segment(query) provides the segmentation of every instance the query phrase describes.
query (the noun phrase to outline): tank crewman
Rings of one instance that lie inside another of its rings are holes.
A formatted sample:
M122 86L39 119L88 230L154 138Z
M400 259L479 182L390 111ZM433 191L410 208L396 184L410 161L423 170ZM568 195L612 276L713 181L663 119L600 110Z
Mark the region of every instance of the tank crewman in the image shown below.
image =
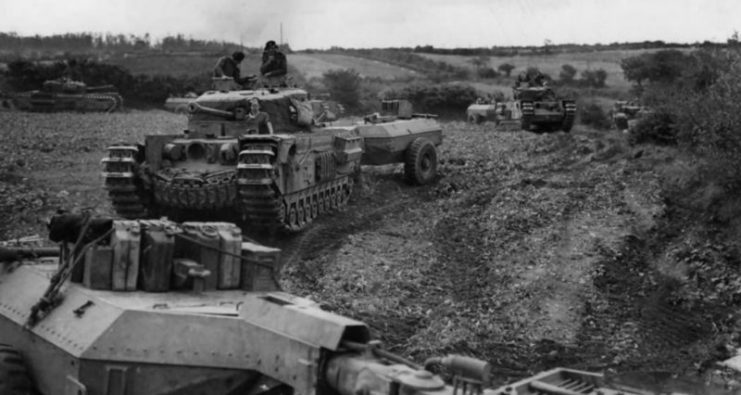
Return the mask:
M523 84L526 84L528 81L527 74L526 76L525 72L523 72L519 74L515 82L514 88L518 88L519 87Z
M71 58L66 61L65 69L63 74L63 78L72 81L82 81L82 73L80 65L76 59Z
M241 85L245 85L254 82L255 76L240 77L240 70L239 65L245 57L244 53L240 51L236 51L230 56L224 56L219 59L216 64L213 71L213 77L219 78L228 77L233 78L235 82Z
M270 86L285 86L286 82L285 78L287 73L287 62L286 57L279 49L275 41L271 40L266 43L262 56L262 63L260 70L262 76Z
M245 116L245 120L247 128L247 134L273 134L273 129L269 118L269 114L260 110L259 102L257 98L252 98L250 101L250 112Z

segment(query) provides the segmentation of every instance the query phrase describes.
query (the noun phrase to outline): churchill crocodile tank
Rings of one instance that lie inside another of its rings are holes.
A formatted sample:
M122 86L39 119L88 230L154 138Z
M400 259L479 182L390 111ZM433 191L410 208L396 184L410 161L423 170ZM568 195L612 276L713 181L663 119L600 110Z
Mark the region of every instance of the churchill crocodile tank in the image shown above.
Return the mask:
M292 88L235 91L208 91L190 103L189 129L182 133L167 135L148 135L142 144L119 144L109 147L107 156L103 159L105 184L115 211L124 218L146 218L166 214L172 218L191 219L206 215L241 219L244 226L299 231L322 214L346 206L353 187L353 177L363 164L405 163L406 178L417 185L430 182L436 177L437 161L436 146L442 143L441 127L430 116L412 114L407 102L391 101L383 106L388 111L396 110L396 115L378 114L367 117L365 124L331 123L339 109L310 100L306 91ZM261 111L267 112L274 134L260 134L248 129L251 103L257 99Z
M72 214L54 216L50 223L50 239L59 243L59 249L0 248L0 392L4 395L130 395L147 394L170 395L200 394L221 395L380 395L619 394L630 395L638 392L606 388L601 375L560 368L496 389L488 388L492 376L489 362L457 355L430 358L420 365L383 349L380 342L371 338L369 327L363 322L321 310L316 302L279 291L274 272L279 250L242 240L238 227L229 223L175 223L165 220L116 220ZM55 254L59 257L24 261L24 257Z
M66 79L44 81L42 89L16 94L13 99L15 107L20 110L36 112L58 112L65 111L88 112L113 112L123 109L123 99L113 85L90 87L83 82Z

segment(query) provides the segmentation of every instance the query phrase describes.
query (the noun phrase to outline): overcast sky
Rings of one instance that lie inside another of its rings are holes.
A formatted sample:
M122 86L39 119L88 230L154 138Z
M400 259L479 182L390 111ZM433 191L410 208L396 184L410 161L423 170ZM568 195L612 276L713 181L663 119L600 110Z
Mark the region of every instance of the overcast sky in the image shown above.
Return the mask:
M283 26L283 37L294 49L342 47L376 47L430 45L438 47L468 47L506 45L542 45L547 38L554 43L602 43L653 40L677 42L724 41L736 30L741 30L741 0L209 0L0 0L0 31L28 35L44 35L86 32L143 35L148 32L154 39L181 33L187 37L242 42L248 46L259 46L269 39L279 40L281 22Z

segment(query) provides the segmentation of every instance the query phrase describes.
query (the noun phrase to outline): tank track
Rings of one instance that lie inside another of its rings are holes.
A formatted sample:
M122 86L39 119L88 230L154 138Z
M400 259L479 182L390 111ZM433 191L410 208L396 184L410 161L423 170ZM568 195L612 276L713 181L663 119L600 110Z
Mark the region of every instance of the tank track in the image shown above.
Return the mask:
M236 173L233 169L209 176L206 180L199 178L178 176L170 178L158 173L153 180L154 197L156 202L162 206L185 209L206 210L214 210L233 207L237 195L236 180Z
M520 125L522 130L529 131L531 128L535 117L534 106L533 102L527 101L523 101L521 104L521 109L522 113L521 116Z
M275 151L270 144L261 143L248 145L240 152L237 173L238 204L244 220L252 227L274 230L278 228L290 232L297 232L303 229L316 218L324 214L345 207L352 191L352 179L348 176L342 176L323 181L309 188L282 196L274 183L278 178L278 170L274 165Z
M108 155L102 161L104 168L103 176L105 189L107 190L114 211L120 216L126 219L148 218L150 212L151 200L146 192L142 181L138 175L139 166L136 160L136 156L138 152L138 147L131 145L121 145L108 147Z
M564 132L569 132L573 126L575 118L576 112L576 104L572 101L564 101L564 109L565 113L561 128Z
M110 113L121 109L123 103L123 99L119 94L105 93L93 93L89 94L85 94L81 99L77 106L78 110L82 108L83 111L93 111ZM82 102L82 106L78 105Z
M31 97L31 110L35 112L49 112L68 111L93 112L103 112L110 113L121 109L123 104L123 99L119 94L109 93L92 93L71 97L58 96L38 97ZM74 108L66 108L62 103L74 102Z

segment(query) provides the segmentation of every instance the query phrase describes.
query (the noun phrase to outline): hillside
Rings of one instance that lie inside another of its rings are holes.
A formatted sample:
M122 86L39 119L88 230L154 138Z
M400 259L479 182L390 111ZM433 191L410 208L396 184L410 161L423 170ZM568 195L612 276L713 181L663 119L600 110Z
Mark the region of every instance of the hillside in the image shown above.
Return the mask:
M540 71L549 75L556 80L563 64L569 64L573 66L579 71L601 69L605 70L608 75L606 82L608 86L617 88L626 89L630 88L630 84L624 77L620 65L620 61L625 58L638 55L645 52L652 52L657 50L612 50L608 51L600 51L576 53L563 53L551 55L523 55L503 57L489 57L488 66L496 70L499 65L509 63L516 66L511 75L515 76L529 67L537 67ZM419 54L425 57L436 61L443 62L459 67L474 69L474 65L471 61L477 57L473 56L427 54Z

